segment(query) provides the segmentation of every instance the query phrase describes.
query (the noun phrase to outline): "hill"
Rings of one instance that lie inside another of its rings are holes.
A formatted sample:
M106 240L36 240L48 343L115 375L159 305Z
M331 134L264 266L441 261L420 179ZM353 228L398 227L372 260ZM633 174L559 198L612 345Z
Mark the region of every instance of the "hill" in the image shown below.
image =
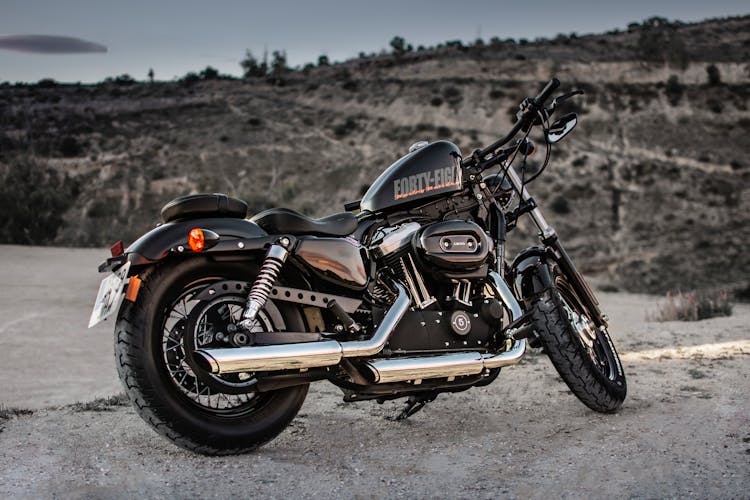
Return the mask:
M193 192L226 192L247 200L253 211L280 204L317 216L341 209L343 203L357 198L378 174L417 140L453 139L467 155L474 148L492 141L510 127L510 112L525 95L534 95L542 82L554 74L563 81L563 89L582 88L587 94L568 107L580 113L579 128L554 150L549 168L530 188L584 270L600 278L600 283L625 290L658 292L673 288L723 286L748 287L750 258L743 248L750 239L750 68L750 16L688 24L651 20L622 32L583 36L569 35L531 42L494 40L468 46L453 41L436 48L363 58L286 73L274 78L231 79L191 77L177 82L141 83L122 78L96 85L60 85L47 80L35 85L0 85L0 169L3 222L0 226L0 242L92 246L133 239L157 222L159 208L172 197ZM516 248L532 240L511 235ZM521 233L530 237L529 226L520 226Z

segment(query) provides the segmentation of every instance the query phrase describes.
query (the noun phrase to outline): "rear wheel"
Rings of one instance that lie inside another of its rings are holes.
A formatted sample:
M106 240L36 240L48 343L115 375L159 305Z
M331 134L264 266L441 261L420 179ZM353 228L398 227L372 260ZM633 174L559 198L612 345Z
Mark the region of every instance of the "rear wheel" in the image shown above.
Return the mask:
M573 393L587 406L595 411L607 413L616 411L623 403L627 392L625 375L618 355L606 328L597 328L570 285L562 276L558 276L553 287L536 297L531 304L534 329L557 371Z
M205 372L193 364L191 352L199 348L230 347L227 337L241 316L246 288L239 283L252 283L256 269L250 264L218 263L202 259L192 259L154 267L141 275L142 283L136 302L124 302L116 324L115 349L117 369L126 391L141 417L158 432L179 446L204 454L232 454L248 452L276 437L292 420L304 401L309 386L305 385L261 393L254 391L256 379L252 372L219 376ZM258 317L258 328L265 331L304 330L304 323L297 309L269 301ZM206 293L213 285L227 280L240 280L231 282L236 289L224 290L216 294Z

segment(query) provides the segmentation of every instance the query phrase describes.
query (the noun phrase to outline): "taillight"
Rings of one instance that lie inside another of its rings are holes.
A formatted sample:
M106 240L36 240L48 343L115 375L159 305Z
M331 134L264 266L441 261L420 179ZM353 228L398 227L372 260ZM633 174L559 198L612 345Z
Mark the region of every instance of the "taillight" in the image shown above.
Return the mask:
M124 246L122 241L117 242L111 246L110 250L112 257L117 257L123 254L124 252Z
M205 246L205 242L203 230L199 228L194 228L190 230L188 237L188 244L192 251L196 252L200 252L204 250Z

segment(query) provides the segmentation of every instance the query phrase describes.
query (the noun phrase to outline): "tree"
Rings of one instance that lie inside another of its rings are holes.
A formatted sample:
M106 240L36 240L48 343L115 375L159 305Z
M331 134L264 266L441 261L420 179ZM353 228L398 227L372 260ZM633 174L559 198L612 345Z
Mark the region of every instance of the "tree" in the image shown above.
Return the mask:
M271 75L277 78L289 71L289 67L287 65L287 57L285 51L273 51L272 54L271 71Z
M414 47L410 44L407 44L404 38L400 36L395 36L390 42L393 53L396 57L400 57L406 53L412 51Z
M253 55L250 50L246 50L246 54L244 59L240 61L240 66L242 67L245 78L254 78L266 76L268 69L267 58L265 54L262 62L259 62Z
M323 54L318 57L318 66L328 66L330 63L328 56L325 54Z
M718 68L715 64L712 64L708 66L707 65L706 70L708 78L708 84L713 86L721 84L721 77L720 72Z
M667 63L678 68L685 69L689 62L689 57L684 40L677 30L678 26L676 23L670 23L667 19L660 17L653 17L644 21L640 28L636 50L640 58L646 61Z
M79 192L78 183L64 174L60 174L54 169L26 157L0 166L0 197L3 201L3 217L0 221L0 242L20 244L41 244L52 243L59 229L63 224L63 214L73 203ZM33 211L28 209L34 207Z
M154 72L153 68L150 68L148 72L148 76L150 83L154 83Z
M200 78L205 80L209 80L218 79L220 75L218 70L210 66L208 66L199 73Z

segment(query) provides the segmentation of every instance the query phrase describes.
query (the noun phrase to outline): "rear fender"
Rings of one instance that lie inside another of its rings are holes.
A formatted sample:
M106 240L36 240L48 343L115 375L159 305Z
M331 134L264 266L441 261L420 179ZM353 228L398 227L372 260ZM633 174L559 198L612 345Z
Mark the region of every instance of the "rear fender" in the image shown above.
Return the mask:
M121 256L111 258L99 267L100 272L110 271L117 268L128 260L131 264L131 268L156 263L172 256L211 255L215 257L235 255L262 250L281 236L269 235L256 224L246 219L232 218L198 218L171 222L160 225L143 235L130 245ZM191 251L188 244L188 233L193 227L211 231L219 235L219 243L199 253Z

